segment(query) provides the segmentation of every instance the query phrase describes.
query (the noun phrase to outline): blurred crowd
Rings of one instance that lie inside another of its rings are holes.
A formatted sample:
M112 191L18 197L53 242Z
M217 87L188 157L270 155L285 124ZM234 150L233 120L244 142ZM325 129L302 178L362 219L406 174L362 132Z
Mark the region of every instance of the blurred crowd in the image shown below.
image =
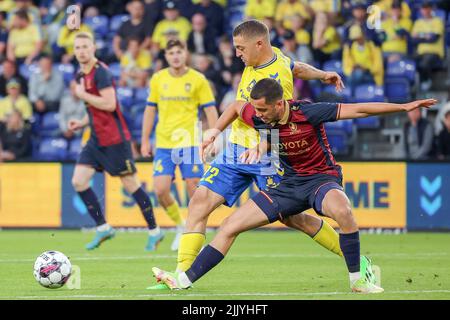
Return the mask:
M108 64L116 79L118 94L135 139L139 142L139 115L143 113L149 79L153 73L167 66L164 56L164 49L168 39L179 38L186 41L190 52L190 65L204 74L210 82L217 100L219 113L234 99L244 64L234 54L231 35L232 28L243 19L258 19L264 21L269 28L272 43L292 59L308 63L320 68L340 72L348 88L343 96L326 96L324 88L319 84L301 81L295 81L295 97L308 97L314 99L341 99L346 102L359 101L362 84L382 89L381 99L394 102L413 99L415 91L428 91L433 85L433 72L447 70L446 53L450 35L448 14L450 1L433 1L383 0L373 1L351 0L156 0L81 0L77 1L59 0L0 0L0 160L43 159L43 141L48 138L64 139L67 143L61 143L61 148L79 148L81 138L66 127L69 118L81 118L85 115L84 105L74 94L74 76L78 67L74 58L72 46L76 32L66 26L67 6L77 4L80 8L81 19L78 31L94 33L97 45L97 57ZM411 159L450 158L450 106L446 105L439 110L437 126L418 111L408 115L409 121L404 125L405 157ZM409 77L405 68L405 78L392 78L389 70L412 65L414 73ZM388 93L389 89L405 83L408 94L398 100Z

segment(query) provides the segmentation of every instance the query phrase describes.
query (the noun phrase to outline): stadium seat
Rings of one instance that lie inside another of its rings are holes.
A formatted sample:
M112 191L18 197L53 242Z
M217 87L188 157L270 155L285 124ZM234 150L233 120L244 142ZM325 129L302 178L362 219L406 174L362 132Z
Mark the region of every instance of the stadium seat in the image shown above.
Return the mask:
M39 160L53 161L61 161L67 159L67 151L68 143L66 139L62 138L46 138L41 141L39 146L38 155Z
M40 114L38 113L33 113L33 114L30 120L31 126L31 128L33 135L39 135L41 127L41 122L42 118Z
M137 113L134 115L130 130L131 132L132 137L137 141L140 141L141 137L142 121L143 123L144 114L142 111L141 113Z
M346 120L342 120L333 122L327 122L324 124L327 131L327 132L330 130L339 130L347 134L347 135L351 135L353 132L353 119L344 119Z
M71 140L69 145L67 157L71 160L76 160L81 150L81 143L82 139L80 138L76 138L72 140Z
M136 89L135 90L134 97L135 103L137 103L146 102L149 94L149 89L147 88L138 88Z
M59 113L57 112L46 112L42 117L41 125L40 128L40 132L39 132L42 137L49 137L57 135L59 132Z
M99 35L101 37L105 37L109 32L109 20L107 16L101 15L99 16L85 18L83 22L89 26L92 30L96 36L96 39Z
M342 77L344 76L342 66L342 61L338 60L329 60L323 64L323 70L326 71L333 71L337 73Z
M349 87L345 87L341 92L336 92L335 88L336 87L331 85L328 85L324 86L323 92L336 95L340 97L346 103L351 103L352 101L351 90Z
M109 25L110 32L115 34L118 30L122 24L122 23L130 19L129 15L125 14L119 14L121 15L116 15L112 17L111 16L110 23L110 27Z
M386 96L389 102L396 103L404 103L411 100L411 88L410 84L408 80L404 78L385 78L385 88Z
M378 86L370 84L369 85L365 84L366 85L360 85L356 87L355 92L355 97L354 95L355 102L384 102L384 91L383 87Z
M399 60L400 61L391 62L387 64L386 69L385 78L406 78L412 85L416 79L416 65L415 61L409 59Z
M330 147L333 153L337 155L344 155L348 154L349 150L348 139L349 141L348 136L345 132L346 131L336 130L329 130L331 131L327 131L327 138L330 145Z
M123 108L130 108L134 101L133 96L133 91L131 88L125 87L118 87L117 90L117 97L120 103Z
M29 80L29 79L33 73L38 72L39 68L37 63L33 63L29 65L27 65L24 63L20 65L19 70L19 74L27 80Z
M146 106L146 101L138 103L132 105L130 109L130 114L133 118L137 116L142 113L143 114L145 110Z
M57 63L56 65L55 63L55 68L61 72L63 76L65 85L66 87L69 86L71 80L72 81L75 77L75 67L71 64L67 64Z
M113 76L116 80L120 79L121 71L120 63L111 63L109 66L109 70L112 74Z
M376 129L380 128L380 120L378 116L372 116L370 117L364 118L360 118L354 119L354 122L357 128L362 129Z

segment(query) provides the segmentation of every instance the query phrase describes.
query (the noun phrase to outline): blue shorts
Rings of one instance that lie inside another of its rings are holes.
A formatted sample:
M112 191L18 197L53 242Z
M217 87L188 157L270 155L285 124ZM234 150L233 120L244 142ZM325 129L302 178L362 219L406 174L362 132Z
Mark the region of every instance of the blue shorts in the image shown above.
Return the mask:
M185 148L176 148L172 149L166 148L157 148L154 156L153 165L154 176L168 175L174 177L175 175L175 170L177 165L179 166L183 179L198 178L202 178L204 169L199 157L199 152L198 147L187 147Z
M106 171L112 176L121 176L134 173L136 172L136 168L134 162L131 150L131 145L129 141L114 145L103 147L97 145L90 140L83 148L76 163L90 166L99 171Z
M243 192L255 182L260 190L267 190L277 185L282 178L276 173L276 169L271 167L264 161L257 164L243 164L239 162L239 155L247 149L240 147L234 144L227 144L235 149L222 153L212 162L210 167L203 176L199 184L222 196L225 200L224 205L231 207L237 201Z
M252 199L266 215L270 223L302 212L308 209L312 208L320 215L322 215L322 202L327 192L333 189L337 189L343 191L342 182L342 176L338 177L325 174L316 174L308 177L292 176L283 178L278 186L267 191L262 191L253 197Z

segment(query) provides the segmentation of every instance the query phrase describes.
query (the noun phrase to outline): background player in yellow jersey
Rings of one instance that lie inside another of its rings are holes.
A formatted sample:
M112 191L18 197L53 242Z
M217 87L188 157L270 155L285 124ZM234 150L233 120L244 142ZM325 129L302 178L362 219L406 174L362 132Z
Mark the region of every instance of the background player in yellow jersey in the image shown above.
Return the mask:
M171 194L170 189L175 173L176 166L178 165L186 184L189 197L192 196L199 181L203 174L203 166L198 153L198 148L201 130L198 126L198 117L200 109L205 112L209 128L213 127L218 118L218 114L215 105L215 100L210 85L204 76L186 65L187 57L187 50L185 44L179 40L169 40L165 52L165 58L170 66L154 74L150 82L150 91L144 116L142 132L141 150L142 156L150 156L152 152L149 137L153 129L156 112L158 112L158 122L156 128L156 149L153 162L154 172L154 189L159 202L173 221L177 224L177 234L171 246L172 250L177 250L180 237L184 226L184 222L180 214L178 204Z
M208 216L215 208L222 204L232 206L245 189L249 187L254 180L260 189L266 189L274 180L275 171L262 164L245 165L238 160L240 155L245 151L256 146L259 138L256 131L248 126L240 120L236 120L233 125L226 151L222 153L212 162L211 166L203 177L189 204L185 233L181 236L180 247L178 252L177 271L184 271L189 268L202 247L205 240L205 232ZM241 58L246 65L237 94L237 100L248 100L252 89L256 82L264 78L272 78L278 81L283 88L285 99L291 99L293 90L293 77L309 80L320 79L325 83L335 85L337 90L344 88L341 78L334 72L324 72L304 63L292 61L282 54L280 50L271 46L267 27L261 22L254 20L249 20L238 25L233 32L233 40L237 56ZM281 221L288 226L304 232L311 236L314 240L329 250L341 256L342 252L340 248L338 235L328 223L314 216L306 214L300 214ZM216 133L212 132L211 137ZM361 263L366 264L367 260Z

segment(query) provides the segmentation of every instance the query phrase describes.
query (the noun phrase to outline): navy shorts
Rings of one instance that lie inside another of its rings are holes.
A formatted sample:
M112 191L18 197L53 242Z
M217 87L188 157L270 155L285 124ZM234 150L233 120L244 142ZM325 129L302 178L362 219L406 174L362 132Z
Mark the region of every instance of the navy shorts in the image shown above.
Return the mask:
M106 171L112 176L120 176L135 173L136 169L132 155L131 146L129 140L122 143L104 147L98 146L91 142L88 142L83 148L76 163L90 166L94 168L98 171Z
M338 177L325 174L316 174L308 177L292 176L283 178L278 186L270 189L266 191L262 191L253 197L252 199L261 209L267 216L270 223L277 221L302 212L308 209L312 208L320 215L322 215L322 202L327 192L332 189L343 190L342 183L342 176Z

